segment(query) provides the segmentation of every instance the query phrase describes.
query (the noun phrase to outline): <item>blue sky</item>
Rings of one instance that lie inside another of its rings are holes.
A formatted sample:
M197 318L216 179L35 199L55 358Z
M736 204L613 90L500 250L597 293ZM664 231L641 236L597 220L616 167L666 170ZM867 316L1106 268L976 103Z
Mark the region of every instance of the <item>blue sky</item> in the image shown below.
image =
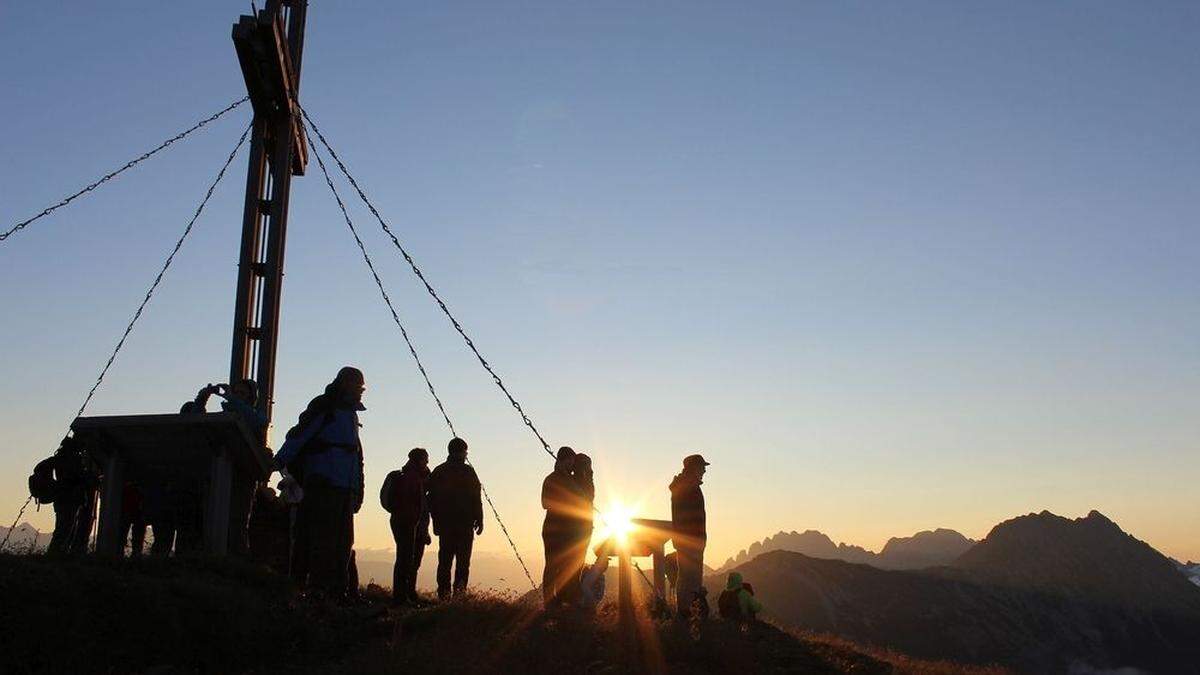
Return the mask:
M645 516L667 514L666 485L683 455L699 449L713 462L707 485L714 560L780 529L822 529L835 539L877 548L889 537L944 525L978 538L999 520L1044 508L1075 517L1095 507L1167 554L1200 559L1200 508L1196 501L1200 379L1197 188L1200 171L1199 9L1192 3L709 3L490 3L439 5L316 2L310 9L301 99L551 441L592 451L601 498L640 502ZM0 81L9 93L0 114L0 225L10 226L243 94L228 28L248 3L7 3L0 9ZM0 514L16 514L30 466L52 449L214 173L249 119L243 109L0 245ZM414 444L442 451L447 435L314 164L293 186L274 437L345 362L363 367L369 383L364 432L371 491ZM226 371L245 157L222 184L91 407L93 413L168 411ZM358 204L352 212L474 460L523 550L537 551L544 455ZM372 504L358 517L361 543L388 546L385 514ZM480 547L503 548L493 525Z

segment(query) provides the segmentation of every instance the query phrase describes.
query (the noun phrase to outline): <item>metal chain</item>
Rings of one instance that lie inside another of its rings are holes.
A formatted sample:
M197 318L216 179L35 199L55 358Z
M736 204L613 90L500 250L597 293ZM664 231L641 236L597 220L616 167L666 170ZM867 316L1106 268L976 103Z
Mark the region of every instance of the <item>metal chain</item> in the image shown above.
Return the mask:
M348 214L346 207L329 174L320 153L316 149L308 132L308 128L302 125L309 146L313 147L313 151L326 182L360 251L365 262L369 269L383 299L389 310L395 324L399 329L408 348L424 380L427 387L453 436L457 436L453 425L407 332L399 317L397 312L357 231Z
M335 151L304 108L299 108L308 125L318 137L324 147L388 236L430 295L434 299L480 363L489 374L528 427L541 444L544 451L553 459L557 459L549 444L495 371L479 351L472 340L427 279L410 254L406 250ZM608 525L605 515L593 504L592 509L599 517L603 524ZM520 556L514 544L513 549L519 560ZM501 521L501 525L507 537L508 533ZM526 567L526 575L533 581Z
M481 491L503 533L513 551L527 578L533 590L537 590L539 586L534 580L524 560L516 546L505 524L501 518L485 487L480 481Z
M206 193L171 252L166 259L106 363L74 417L82 415L124 344L172 262L212 195L216 187L223 177L238 151L246 140L253 125L252 121L242 134L240 139L211 184L209 186Z
M198 122L189 128L168 139L153 149L144 153L138 157L129 161L121 167L107 174L73 194L63 199L56 204L45 209L36 215L18 223L4 233L0 233L0 243L33 222L68 204L78 197L93 190L123 172L210 123L236 108L248 100L248 96L236 101L214 114Z
M308 128L302 125L308 144L312 149L326 182L360 251L365 262L369 269L382 297L403 337L408 349L452 435L458 435L438 394L384 286L357 230L348 214L346 207L328 172L321 155L317 150L308 132ZM486 489L481 483L481 491L533 589L537 590L537 585Z
M20 509L12 525L9 529L0 545L0 552L2 552L6 546L13 532L16 528L21 518L25 512L28 506L34 499L31 494Z
M555 456L550 446L499 376L477 348L460 323L454 316L407 251L403 246L336 153L332 148L304 108L300 106L300 111L327 151L386 233L434 300L484 368L491 376L494 382L505 395L512 406L520 415L524 423L537 438L545 452L553 458Z
M251 122L241 136L237 144L218 173L159 272L92 387L74 417L79 417L87 407L125 342L182 245L236 155L248 136L253 123ZM246 99L241 100L171 140L123 168L99 181L98 184L169 144L237 106ZM33 498L32 494L21 508L14 523L14 528ZM12 527L0 544L0 551L6 545L12 533ZM83 192L64 200L64 204ZM83 191L91 190L94 185Z

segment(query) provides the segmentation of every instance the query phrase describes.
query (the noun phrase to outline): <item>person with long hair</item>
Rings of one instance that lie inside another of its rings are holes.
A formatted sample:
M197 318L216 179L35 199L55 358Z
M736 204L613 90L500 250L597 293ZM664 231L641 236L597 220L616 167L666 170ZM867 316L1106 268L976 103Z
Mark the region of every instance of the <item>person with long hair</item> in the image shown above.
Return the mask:
M565 598L570 604L577 604L580 599L581 580L586 560L587 551L592 537L594 525L593 521L595 490L594 477L591 458L587 454L577 453L573 461L572 475L575 491L575 502L572 512L572 539L569 551L569 580L564 588Z
M580 569L574 566L574 549L578 536L578 520L580 508L579 490L573 475L576 454L572 448L564 446L558 450L554 470L544 479L541 496L542 506L546 511L542 531L545 554L545 563L542 588L545 608L553 609L569 603L580 582Z
M288 431L285 441L275 457L276 465L298 479L304 489L293 533L293 578L317 592L338 599L346 597L348 573L354 536L353 519L363 501L363 453L359 435L359 413L366 408L361 404L366 381L358 368L347 366L341 369L322 394L313 399L299 417L298 423Z

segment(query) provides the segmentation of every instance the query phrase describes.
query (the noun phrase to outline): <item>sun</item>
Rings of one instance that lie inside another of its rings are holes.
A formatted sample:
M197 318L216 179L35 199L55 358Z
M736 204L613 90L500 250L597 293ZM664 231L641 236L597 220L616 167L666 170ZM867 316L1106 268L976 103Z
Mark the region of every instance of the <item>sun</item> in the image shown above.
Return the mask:
M635 512L632 508L624 505L619 502L615 502L602 512L602 519L600 519L600 527L597 532L599 540L603 541L611 537L621 546L627 546L630 534L636 529L636 525L632 522Z

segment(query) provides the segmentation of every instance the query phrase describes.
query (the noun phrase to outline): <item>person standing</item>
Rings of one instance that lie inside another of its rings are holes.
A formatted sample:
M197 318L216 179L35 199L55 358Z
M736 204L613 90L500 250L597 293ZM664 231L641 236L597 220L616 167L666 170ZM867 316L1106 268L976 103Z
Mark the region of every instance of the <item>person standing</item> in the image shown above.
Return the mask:
M669 487L671 495L671 508L678 573L676 588L677 612L681 618L689 618L689 611L696 592L702 584L703 566L703 554L706 543L706 516L704 499L701 487L708 463L700 454L692 454L683 459L683 471L674 477Z
M466 590L469 579L470 562L474 536L482 534L483 520L480 482L474 468L467 464L468 446L463 439L455 437L448 444L448 459L433 470L428 479L428 503L434 531L439 537L437 577L437 593L440 600ZM453 566L453 585L450 577Z
M428 531L429 515L426 491L430 473L428 452L423 448L414 448L408 454L408 461L401 469L388 474L381 489L380 498L382 507L390 513L390 524L396 547L396 556L393 573L393 605L422 602L416 590L416 577L429 536Z
M257 408L258 390L256 383L250 379L242 379L229 384L209 384L200 390L190 406L183 412L204 413L210 395L215 394L224 399L221 403L222 411L235 414L246 424L258 449L265 451L268 420L265 414ZM230 494L230 521L228 533L228 550L231 554L245 556L249 554L248 530L255 494L259 486L254 480L240 472L235 472Z
M53 475L53 504L55 516L55 526L48 548L48 554L86 554L93 519L96 491L99 483L89 455L76 438L68 436L64 438L53 456L41 463Z
M308 564L308 584L316 591L341 601L346 598L347 582L354 537L353 518L362 505L364 480L362 447L359 437L359 412L363 411L362 398L366 386L362 371L348 366L342 368L323 393L310 402L275 457L276 467L301 470L304 478L299 518L304 522L307 536L303 551L295 551L295 555L303 555Z
M544 479L541 495L542 506L546 511L542 531L545 554L545 562L542 588L545 608L550 609L562 606L573 592L570 586L577 587L580 582L578 569L573 569L573 545L578 537L579 492L573 473L575 465L576 454L572 448L563 445L557 452L554 470Z
M583 453L577 453L574 460L572 475L575 489L576 499L573 509L573 535L570 549L569 576L568 584L564 589L567 603L576 604L580 599L581 579L584 569L588 547L592 537L594 525L593 519L595 490L594 477L591 458Z

